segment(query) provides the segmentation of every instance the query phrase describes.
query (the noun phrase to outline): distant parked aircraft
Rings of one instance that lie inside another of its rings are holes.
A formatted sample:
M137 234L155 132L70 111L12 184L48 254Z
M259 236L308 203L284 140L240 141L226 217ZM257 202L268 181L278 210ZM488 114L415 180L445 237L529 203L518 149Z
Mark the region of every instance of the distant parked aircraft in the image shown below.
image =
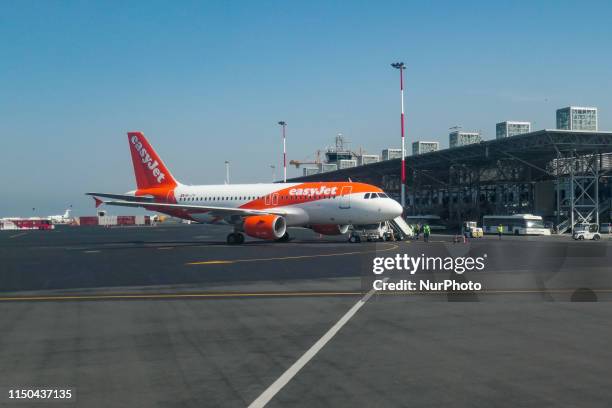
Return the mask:
M69 208L68 208L63 215L53 215L46 217L54 224L66 224L71 223L72 219L70 216L70 212L73 211Z

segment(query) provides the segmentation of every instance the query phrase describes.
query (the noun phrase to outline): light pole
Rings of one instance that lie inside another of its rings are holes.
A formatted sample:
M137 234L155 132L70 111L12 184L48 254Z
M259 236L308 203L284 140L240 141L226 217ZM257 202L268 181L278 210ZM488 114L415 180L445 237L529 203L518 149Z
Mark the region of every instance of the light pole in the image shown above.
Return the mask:
M400 73L400 85L401 107L401 148L402 152L401 163L401 204L404 209L405 206L405 189L406 181L405 158L405 138L404 115L404 104L403 81L403 71L405 68L404 62L397 62L390 65L394 68L399 69Z
M284 175L283 180L285 184L287 180L286 155L286 122L282 121L277 122L282 128L283 148L283 167Z
M226 160L225 162L225 166L226 174L225 184L230 184L230 169L229 171L230 162Z
M275 168L276 169L275 165L270 165L270 167L272 170L272 182L274 182L276 177L276 172Z

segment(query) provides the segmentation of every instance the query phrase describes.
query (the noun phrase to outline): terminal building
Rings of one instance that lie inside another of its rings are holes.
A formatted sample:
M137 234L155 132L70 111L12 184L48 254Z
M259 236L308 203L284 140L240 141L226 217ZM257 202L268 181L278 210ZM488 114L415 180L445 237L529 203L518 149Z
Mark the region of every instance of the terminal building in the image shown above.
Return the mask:
M455 147L406 157L406 214L411 215L438 215L449 226L455 226L466 220L482 221L483 215L503 215L526 213L540 215L560 231L566 231L579 222L610 222L612 187L612 132L607 132L567 129L545 129L488 141L459 144ZM397 158L366 165L298 178L292 181L344 181L349 179L379 186L400 202L401 183L400 178L401 159ZM575 117L572 124L579 125ZM470 136L473 142L477 136ZM579 126L584 126L584 118Z

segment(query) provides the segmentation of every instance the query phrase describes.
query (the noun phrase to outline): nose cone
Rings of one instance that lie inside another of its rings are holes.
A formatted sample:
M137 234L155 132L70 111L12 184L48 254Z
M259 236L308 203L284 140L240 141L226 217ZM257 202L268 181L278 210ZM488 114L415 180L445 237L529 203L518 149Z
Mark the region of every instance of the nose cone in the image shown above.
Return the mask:
M390 219L395 218L401 215L402 215L403 211L401 204L396 201L392 199L388 199L387 210L388 215Z

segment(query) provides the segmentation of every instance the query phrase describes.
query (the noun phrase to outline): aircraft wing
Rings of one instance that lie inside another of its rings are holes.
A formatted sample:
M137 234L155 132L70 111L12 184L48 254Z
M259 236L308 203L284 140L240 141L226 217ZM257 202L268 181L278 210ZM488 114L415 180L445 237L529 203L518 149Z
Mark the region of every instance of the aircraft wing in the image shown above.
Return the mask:
M109 198L119 200L135 202L153 202L155 198L151 195L138 196L123 194L116 194L102 193L90 192L85 194L90 196L97 197Z
M162 212L168 210L172 211L183 210L189 213L198 212L205 213L209 213L214 216L221 216L238 215L242 216L259 215L267 215L271 214L280 215L285 215L286 212L278 209L262 210L249 209L226 207L222 207L195 205L175 204L164 203L142 202L119 200L114 200L110 201L103 201L103 204L115 206L138 207L142 207L150 210L154 210Z

